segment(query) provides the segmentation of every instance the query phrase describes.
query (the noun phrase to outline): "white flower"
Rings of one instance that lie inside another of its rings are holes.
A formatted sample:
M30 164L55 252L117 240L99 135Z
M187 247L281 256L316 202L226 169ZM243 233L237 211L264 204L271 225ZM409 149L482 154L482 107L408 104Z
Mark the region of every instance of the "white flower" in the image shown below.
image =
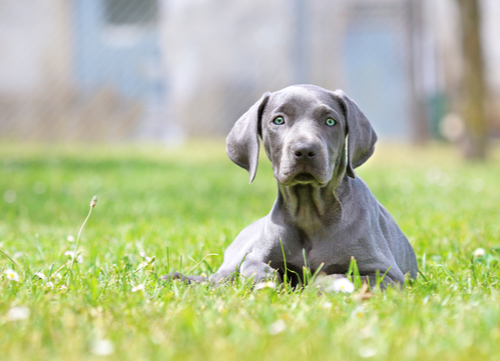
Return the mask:
M269 326L269 333L273 335L275 335L282 332L286 329L286 325L285 321L281 320L277 320Z
M105 339L97 339L97 340L92 341L90 349L91 353L96 354L94 355L104 356L111 355L114 351L114 347L113 343L109 340Z
M354 290L354 285L351 281L346 278L336 278L335 280L334 278L332 285L331 284L332 289L335 293L340 291L344 293L352 293Z
M69 258L74 258L75 256L75 252L71 251L67 251L63 254L65 255L71 257ZM83 257L81 255L77 255L76 259L74 260L78 263L83 263Z
M74 252L72 251L67 251L63 254L72 258L74 258Z
M145 285L144 284L141 284L134 286L131 291L132 292L143 291L145 289Z
M484 257L486 255L486 251L482 248L477 248L473 253L473 257L475 258Z
M332 303L330 302L325 302L322 304L322 308L326 311L330 310L332 307Z
M152 256L154 257L149 257L144 253L146 252L140 252L139 255L148 263L150 263L155 260L153 259L156 257Z
M30 314L30 312L29 308L22 306L17 306L13 307L7 312L6 317L8 321L14 321L23 320L28 318Z
M73 235L68 235L66 239L68 240L66 241L73 242L75 241L75 239Z
M344 293L352 293L354 290L354 284L348 279L344 277L335 275L320 277L316 280L319 288L325 292L333 292L338 293L340 290Z
M54 283L49 281L49 282L46 283L46 286L53 289L54 287Z
M60 288L62 290L67 290L68 289L65 285L61 285Z
M18 273L15 271L11 269L6 269L4 272L4 273L7 277L8 280L19 282L20 278Z
M258 283L255 287L256 290L267 288L276 289L277 285L276 282L270 281L265 281L267 282L262 282Z
M35 275L36 276L40 279L44 280L44 281L48 278L41 272L36 272Z
M365 316L365 311L363 307L362 306L358 306L353 310L352 315L353 317L360 318L364 318Z

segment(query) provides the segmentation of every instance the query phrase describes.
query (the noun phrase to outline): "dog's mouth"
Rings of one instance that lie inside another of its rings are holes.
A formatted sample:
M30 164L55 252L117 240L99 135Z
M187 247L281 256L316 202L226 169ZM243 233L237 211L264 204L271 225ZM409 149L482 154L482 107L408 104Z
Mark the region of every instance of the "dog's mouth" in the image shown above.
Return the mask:
M321 186L321 184L315 176L310 173L304 172L300 172L291 179L290 184L290 185L303 184L301 185L310 184L316 186Z
M312 174L304 172L303 172L296 175L293 180L297 182L298 183L310 183L316 181L316 179Z
M275 171L275 177L278 182L284 186L307 185L315 187L323 187L329 182L331 178L331 174L327 174L326 169L316 169L317 167L308 166L310 167L296 165L293 167L288 167L276 170Z

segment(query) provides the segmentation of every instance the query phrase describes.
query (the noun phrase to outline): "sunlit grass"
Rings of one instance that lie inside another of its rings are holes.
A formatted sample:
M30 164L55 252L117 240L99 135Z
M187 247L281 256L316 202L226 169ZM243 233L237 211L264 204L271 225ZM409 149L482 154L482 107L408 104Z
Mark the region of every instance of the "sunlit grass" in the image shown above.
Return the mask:
M499 195L500 164L497 152L492 161L480 164L465 164L451 148L436 146L422 150L399 145L381 146L359 173L401 226L415 248L422 276L401 292L390 290L359 304L353 294L335 293L320 295L314 287L294 292L287 288L264 287L255 291L242 281L215 288L205 285L190 286L160 281L158 277L172 270L209 274L221 264L224 250L243 227L269 212L277 192L269 162L262 158L255 182L249 186L247 173L230 162L225 155L223 142L196 142L177 149L135 146L82 146L0 145L0 247L16 260L18 267L0 253L0 360L74 360L79 359L154 360L182 359L201 360L362 359L381 360L495 360L500 353ZM67 288L66 271L55 272L70 260L65 252L74 250L77 233L88 212L89 200L96 194L100 199L85 227L78 246L84 262L74 263L72 284ZM18 282L3 273L10 268L19 274ZM479 247L485 250L485 256L473 252Z

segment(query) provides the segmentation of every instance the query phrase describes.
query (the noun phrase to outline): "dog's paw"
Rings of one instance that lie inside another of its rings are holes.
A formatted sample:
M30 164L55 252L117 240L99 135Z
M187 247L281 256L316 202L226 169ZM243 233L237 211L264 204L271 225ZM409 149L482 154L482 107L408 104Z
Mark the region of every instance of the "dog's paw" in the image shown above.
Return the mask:
M178 272L172 272L168 274L161 277L161 279L168 281L173 280L180 280L180 281L188 284L195 283L201 283L207 281L206 277L202 276L186 276Z

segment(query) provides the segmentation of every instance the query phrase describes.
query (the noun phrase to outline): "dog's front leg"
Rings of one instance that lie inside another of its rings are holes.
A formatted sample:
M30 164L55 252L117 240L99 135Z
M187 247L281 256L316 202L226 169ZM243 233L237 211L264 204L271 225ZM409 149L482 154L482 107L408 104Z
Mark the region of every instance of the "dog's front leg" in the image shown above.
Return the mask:
M208 281L215 285L234 280L234 276L238 274L248 279L252 279L254 283L256 283L268 280L275 280L282 284L282 280L280 274L274 269L265 263L248 256L240 263L239 268L227 267L222 267L214 274L207 278L203 276L186 276L178 272L172 272L160 278L166 280L179 280L188 284L196 283L200 283Z
M256 283L268 280L275 280L280 283L283 283L280 275L276 270L272 268L267 264L261 261L250 258L252 257L247 257L242 263L240 267L239 273L246 278L252 278L254 283Z
M207 281L207 277L195 275L191 276L186 276L178 272L172 272L168 274L161 277L161 279L166 280L180 280L188 284L195 283L201 283Z

